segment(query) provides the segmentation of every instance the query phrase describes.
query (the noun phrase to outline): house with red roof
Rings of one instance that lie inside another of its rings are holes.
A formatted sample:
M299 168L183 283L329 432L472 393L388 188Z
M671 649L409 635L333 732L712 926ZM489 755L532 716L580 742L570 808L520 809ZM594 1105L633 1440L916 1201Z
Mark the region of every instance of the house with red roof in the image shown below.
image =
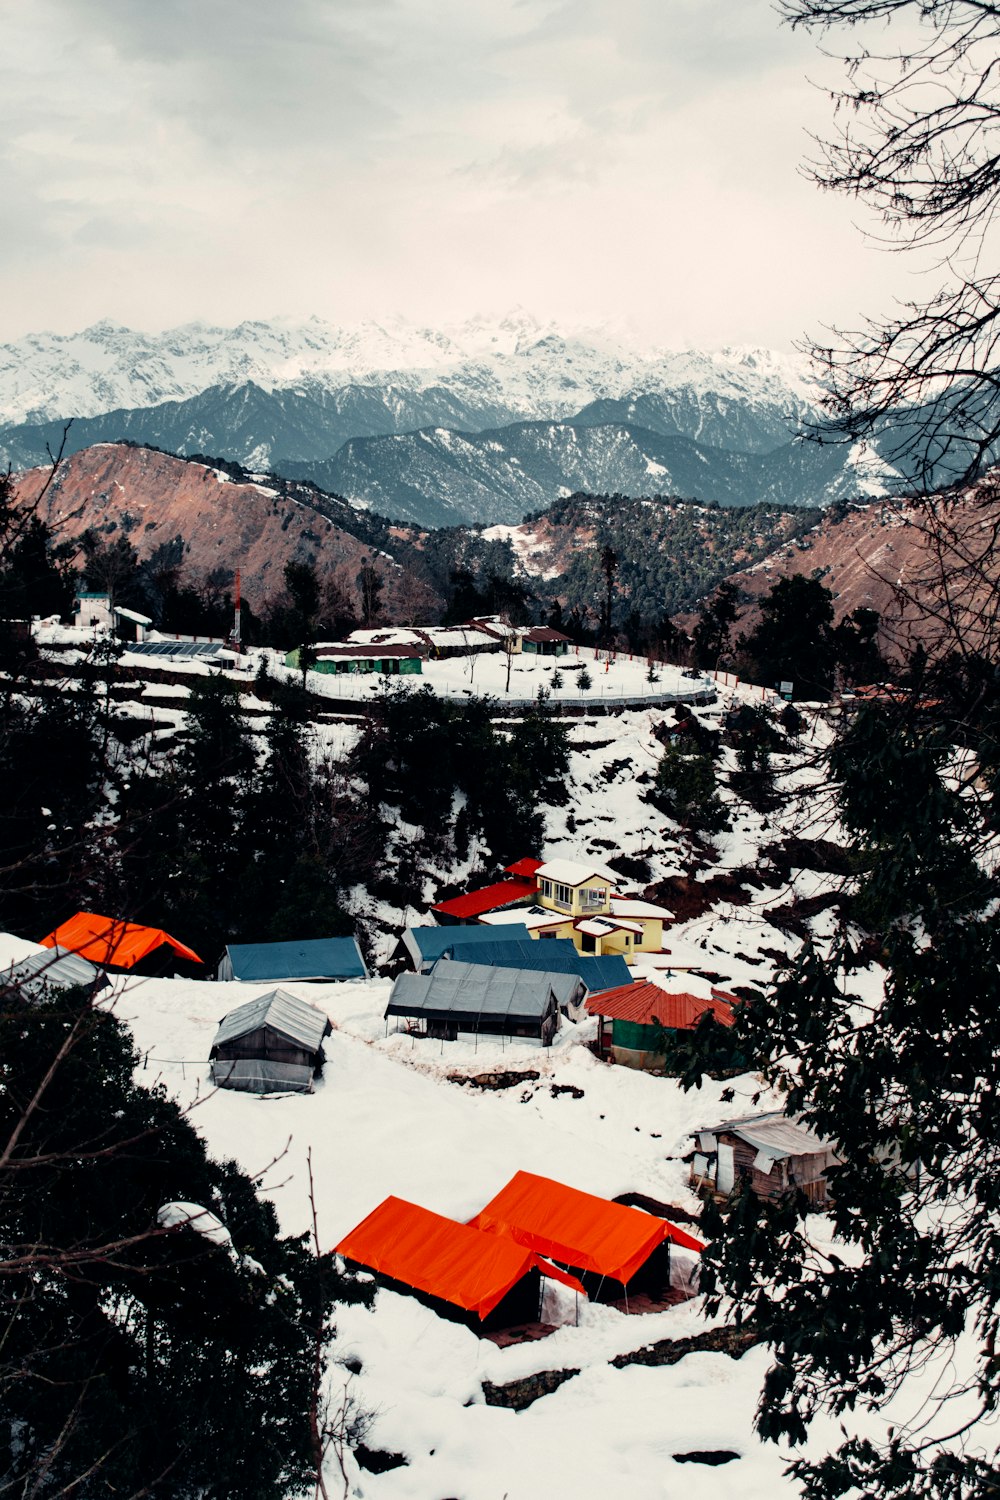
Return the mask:
M621 897L614 892L615 873L597 862L558 859L545 862L528 856L505 868L507 879L438 903L431 909L440 923L478 923L501 927L512 922L525 925L534 938L569 938L580 953L598 957L621 956L628 962L637 953L662 951L664 922L671 920L672 913L657 904L635 897Z
M586 1002L586 1011L599 1017L598 1046L602 1057L632 1068L654 1070L663 1069L665 1055L659 1045L661 1030L686 1031L695 1029L704 1014L710 1012L719 1024L728 1027L734 1024L733 1008L739 997L712 986L709 994L700 996L686 991L671 991L652 981L633 983L590 996Z

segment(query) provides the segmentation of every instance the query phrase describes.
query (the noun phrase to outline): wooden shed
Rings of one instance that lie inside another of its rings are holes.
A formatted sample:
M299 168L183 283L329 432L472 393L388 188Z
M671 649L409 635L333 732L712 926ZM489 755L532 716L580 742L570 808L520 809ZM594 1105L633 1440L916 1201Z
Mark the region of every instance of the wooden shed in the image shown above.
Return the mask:
M212 1080L217 1086L258 1093L287 1091L312 1092L314 1077L321 1072L324 1060L322 1041L332 1030L328 1017L320 1010L286 991L277 989L236 1008L222 1019L211 1048Z
M730 1121L696 1133L697 1148L692 1161L690 1180L695 1188L708 1189L720 1197L726 1197L739 1184L748 1182L753 1192L762 1199L775 1200L792 1191L802 1191L813 1205L821 1206L829 1202L830 1194L826 1176L827 1169L839 1160L831 1143L818 1136L806 1123L777 1111Z

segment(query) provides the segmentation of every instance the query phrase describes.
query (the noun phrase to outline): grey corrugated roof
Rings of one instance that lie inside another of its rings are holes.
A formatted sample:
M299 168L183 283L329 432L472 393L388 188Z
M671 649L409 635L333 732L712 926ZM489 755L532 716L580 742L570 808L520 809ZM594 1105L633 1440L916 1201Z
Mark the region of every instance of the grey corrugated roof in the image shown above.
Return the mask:
M315 1007L284 990L277 989L237 1007L223 1018L212 1044L214 1048L268 1025L293 1041L310 1050L318 1049L329 1026L328 1017Z
M833 1144L818 1136L809 1125L778 1111L725 1122L703 1133L717 1136L722 1133L733 1134L756 1149L763 1151L775 1161L792 1156L809 1155L830 1150Z
M441 1014L471 1014L495 1018L518 1017L541 1019L549 1011L554 994L557 1000L566 976L461 963L441 958L430 975L405 973L396 980L385 1015L410 1015L425 1011Z
M9 986L16 986L31 994L36 994L45 986L61 989L84 985L91 985L104 975L94 965L77 954L55 946L27 956L0 974L0 983Z

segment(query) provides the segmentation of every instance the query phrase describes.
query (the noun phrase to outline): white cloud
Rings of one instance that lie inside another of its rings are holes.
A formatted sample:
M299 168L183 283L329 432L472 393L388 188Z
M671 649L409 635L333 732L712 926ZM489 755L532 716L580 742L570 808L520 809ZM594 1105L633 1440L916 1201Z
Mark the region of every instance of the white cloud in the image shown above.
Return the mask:
M0 247L4 340L38 327L76 328L103 316L149 328L200 317L220 323L281 312L343 317L397 310L427 320L523 302L541 315L594 320L625 314L658 337L704 342L785 342L806 328L882 304L899 277L899 264L864 248L844 202L823 198L797 172L807 124L822 130L828 105L804 78L819 66L810 40L781 29L764 0L368 0L155 0L37 0L5 7L5 88L0 103L0 195L6 224Z

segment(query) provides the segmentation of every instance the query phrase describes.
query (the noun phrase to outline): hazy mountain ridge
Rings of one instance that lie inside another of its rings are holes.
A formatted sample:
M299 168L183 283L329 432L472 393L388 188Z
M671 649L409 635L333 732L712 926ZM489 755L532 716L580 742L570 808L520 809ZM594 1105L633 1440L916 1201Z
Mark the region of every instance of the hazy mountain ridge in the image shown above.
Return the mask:
M415 393L444 385L460 403L504 409L521 418L564 418L594 400L647 391L713 391L732 399L750 399L788 413L793 423L817 398L802 362L768 350L738 348L708 353L654 349L641 351L607 329L568 334L519 312L500 319L475 319L447 329L418 328L398 318L343 328L319 320L247 322L229 330L193 323L155 336L102 322L75 335L34 334L0 348L0 419L10 425L158 405L165 401L185 400L210 388L252 382L269 391L317 386L332 391L355 385Z
M733 506L761 504L794 505L825 503L878 488L854 468L844 447L791 442L765 455L713 448L681 435L663 435L630 424L516 423L500 429L472 434L437 428L389 437L352 439L328 462L286 465L289 472L385 514L427 525L515 523L528 513L576 492L675 496Z
M0 427L0 457L18 469L40 464L62 441L65 417L73 417L65 452L124 439L182 454L209 453L309 480L364 508L424 526L509 523L574 491L673 494L726 504L809 505L892 489L898 480L875 453L838 445L827 448L792 440L815 412L816 393L798 364L768 350L637 353L606 333L569 336L520 315L503 321L476 320L453 330L422 330L397 322L344 330L313 320L305 324L255 323L228 330L193 325L154 337L103 324L67 339L43 334L0 349L0 412L25 408L45 395L47 420ZM87 412L115 392L139 394L143 404Z

